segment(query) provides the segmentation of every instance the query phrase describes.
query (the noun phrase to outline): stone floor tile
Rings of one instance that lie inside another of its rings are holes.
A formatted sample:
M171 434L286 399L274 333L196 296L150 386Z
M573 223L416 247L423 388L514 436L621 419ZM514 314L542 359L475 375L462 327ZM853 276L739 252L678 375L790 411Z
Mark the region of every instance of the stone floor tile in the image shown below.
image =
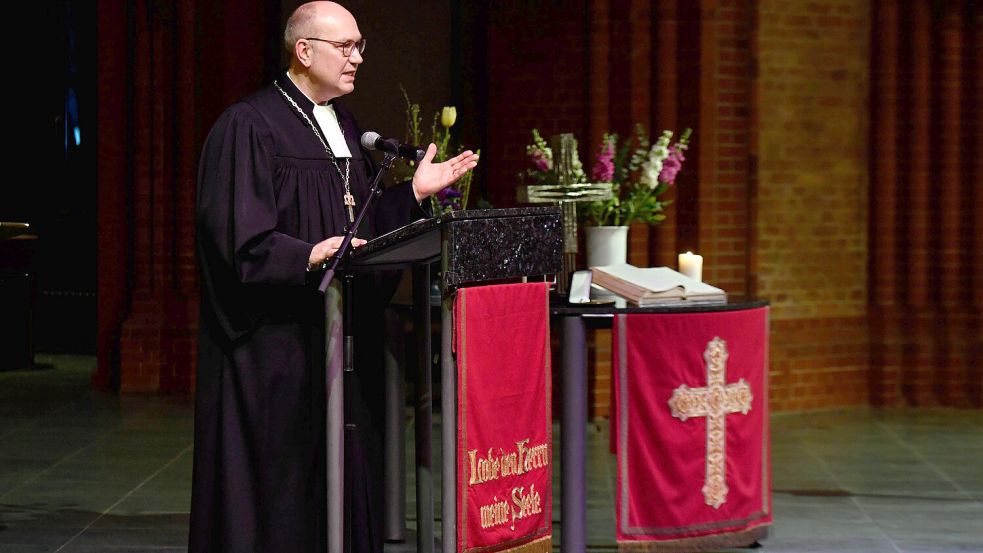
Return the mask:
M190 496L193 403L190 397L119 396L90 390L89 381L93 358L74 356L38 356L47 365L43 370L0 373L0 553L52 551L64 545L60 553L185 552ZM828 551L912 552L983 551L979 519L983 521L983 472L976 467L983 456L983 412L939 409L875 409L859 408L810 413L779 413L772 417L773 508L775 523L763 544L765 553ZM588 550L614 552L615 457L608 451L608 421L598 419L587 426ZM562 538L559 458L554 458L554 551ZM415 474L411 467L407 474L407 528L415 529ZM406 463L413 467L413 425L408 417ZM440 465L434 467L435 512L440 516ZM440 460L440 430L434 432L434 460ZM554 425L554 448L558 456L562 429Z

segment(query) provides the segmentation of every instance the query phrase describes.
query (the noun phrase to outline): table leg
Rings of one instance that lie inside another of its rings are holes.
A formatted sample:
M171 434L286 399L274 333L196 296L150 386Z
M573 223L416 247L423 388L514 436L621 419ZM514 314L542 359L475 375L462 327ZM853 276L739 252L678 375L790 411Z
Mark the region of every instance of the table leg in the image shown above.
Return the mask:
M428 265L418 265L413 268L414 333L417 350L417 392L415 418L416 462L417 538L417 552L433 552L434 538L433 468L431 439L432 425L432 407L430 289L430 274Z
M563 320L562 351L562 379L561 476L561 550L565 553L580 553L586 550L586 497L585 451L587 416L587 363L586 330L584 320L579 316L565 316Z
M387 330L385 360L385 470L384 476L385 496L385 540L395 542L403 542L406 538L406 508L405 433L405 381L404 377L405 363L403 357L403 324L398 314L391 310L386 310Z

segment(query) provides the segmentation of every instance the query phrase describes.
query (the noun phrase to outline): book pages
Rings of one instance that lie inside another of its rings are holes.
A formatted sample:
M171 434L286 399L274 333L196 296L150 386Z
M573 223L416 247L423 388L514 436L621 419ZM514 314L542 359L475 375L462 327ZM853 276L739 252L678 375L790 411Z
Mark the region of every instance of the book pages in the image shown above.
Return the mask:
M689 304L717 304L726 303L726 293L721 289L700 281L695 280L667 267L641 268L628 264L618 264L591 268L593 282L641 306L647 306L682 303Z

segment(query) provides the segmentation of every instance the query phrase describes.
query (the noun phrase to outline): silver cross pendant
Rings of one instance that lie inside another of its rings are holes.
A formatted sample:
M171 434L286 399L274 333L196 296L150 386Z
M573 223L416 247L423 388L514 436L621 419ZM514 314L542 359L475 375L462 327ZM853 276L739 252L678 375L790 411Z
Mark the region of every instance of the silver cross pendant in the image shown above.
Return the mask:
M355 201L354 196L350 193L346 193L344 196L344 203L347 207L350 222L354 222L354 214L353 209L355 205Z

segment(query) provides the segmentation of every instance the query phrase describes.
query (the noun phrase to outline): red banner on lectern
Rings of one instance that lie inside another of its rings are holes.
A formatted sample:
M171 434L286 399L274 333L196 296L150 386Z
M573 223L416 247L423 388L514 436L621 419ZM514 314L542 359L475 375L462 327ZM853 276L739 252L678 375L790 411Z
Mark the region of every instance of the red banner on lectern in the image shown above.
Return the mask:
M500 551L549 552L551 547L552 467L548 288L545 282L465 288L458 291L455 306L455 345L458 367L458 460L457 539L459 552L495 552Z
M747 545L762 537L772 519L771 504L767 383L767 307L753 309L699 313L617 315L614 323L615 423L612 429L617 441L617 540L621 551L679 551Z

